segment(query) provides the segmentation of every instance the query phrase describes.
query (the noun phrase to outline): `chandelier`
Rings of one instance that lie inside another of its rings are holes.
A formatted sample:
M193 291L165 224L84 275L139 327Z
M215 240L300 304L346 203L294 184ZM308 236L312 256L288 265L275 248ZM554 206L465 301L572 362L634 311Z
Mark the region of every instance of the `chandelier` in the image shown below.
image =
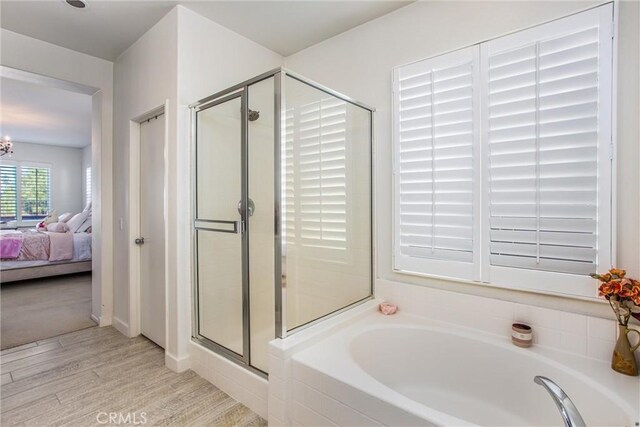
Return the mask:
M10 140L10 136L6 136L1 140L0 141L0 157L5 156L3 155L9 154L9 155L13 154L13 144Z

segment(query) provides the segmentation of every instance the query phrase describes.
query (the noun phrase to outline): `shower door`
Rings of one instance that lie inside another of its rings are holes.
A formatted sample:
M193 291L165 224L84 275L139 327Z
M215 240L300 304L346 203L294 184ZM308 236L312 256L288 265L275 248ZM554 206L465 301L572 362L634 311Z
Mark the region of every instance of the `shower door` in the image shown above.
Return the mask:
M249 322L248 301L248 240L246 223L248 215L247 198L246 90L242 90L206 105L196 111L195 178L195 216L194 220L196 293L195 337L215 347L219 351L244 363L249 364L248 336L245 332Z

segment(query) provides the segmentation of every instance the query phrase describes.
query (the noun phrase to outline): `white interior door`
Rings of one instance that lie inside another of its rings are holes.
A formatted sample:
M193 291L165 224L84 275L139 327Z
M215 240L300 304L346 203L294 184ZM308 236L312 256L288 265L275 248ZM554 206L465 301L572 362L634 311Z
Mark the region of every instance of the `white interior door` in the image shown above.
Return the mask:
M140 251L140 309L141 333L163 348L165 347L165 243L164 216L164 173L165 115L160 115L140 124L140 235L137 241Z

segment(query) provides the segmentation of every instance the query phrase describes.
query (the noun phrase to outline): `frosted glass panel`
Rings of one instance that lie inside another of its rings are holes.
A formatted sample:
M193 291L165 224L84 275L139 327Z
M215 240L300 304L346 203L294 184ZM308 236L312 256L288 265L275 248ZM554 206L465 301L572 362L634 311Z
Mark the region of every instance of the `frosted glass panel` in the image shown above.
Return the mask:
M286 107L283 129L285 133L282 160L283 239L286 244L283 250L286 266L287 330L293 329L369 296L371 291L371 115L369 111L287 76L286 81Z
M241 240L240 235L236 234L197 230L198 261L199 327L200 335L229 349L241 355L243 354L242 303L242 281Z
M274 246L275 242L274 223L274 142L274 79L270 78L248 87L248 109L259 113L258 118L248 122L248 162L249 198L254 202L255 210L249 218L249 261L250 317L250 339L251 351L250 364L264 372L268 372L268 342L275 338L274 301Z
M200 228L196 231L198 288L198 331L200 335L238 354L243 355L243 315L242 288L243 284L242 237L239 233L227 232L234 230L233 223L241 219L237 206L241 196L241 98L237 97L226 102L198 112L196 158L197 213L196 224ZM212 229L227 230L222 232Z

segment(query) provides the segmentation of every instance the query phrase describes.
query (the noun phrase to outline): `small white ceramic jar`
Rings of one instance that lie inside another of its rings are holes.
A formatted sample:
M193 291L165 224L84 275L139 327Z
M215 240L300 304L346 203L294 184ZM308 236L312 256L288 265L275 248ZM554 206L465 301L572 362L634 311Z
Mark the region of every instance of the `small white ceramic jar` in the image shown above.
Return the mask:
M521 323L513 323L512 326L512 341L514 345L525 348L532 346L532 328L528 325Z

